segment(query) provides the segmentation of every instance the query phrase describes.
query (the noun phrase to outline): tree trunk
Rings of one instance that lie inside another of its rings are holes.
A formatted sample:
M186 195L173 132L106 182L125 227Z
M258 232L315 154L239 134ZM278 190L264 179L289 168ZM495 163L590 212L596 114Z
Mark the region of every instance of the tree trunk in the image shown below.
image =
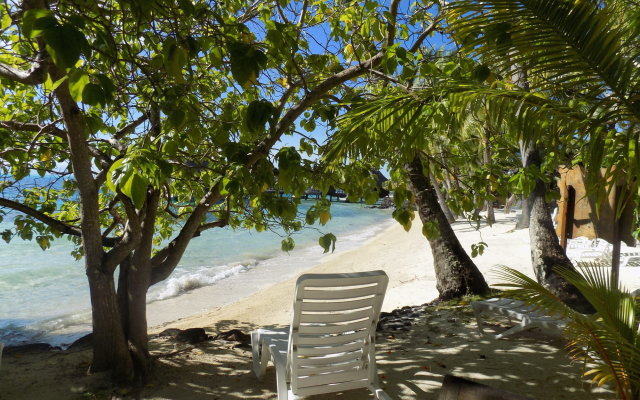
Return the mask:
M129 382L133 378L134 372L133 364L128 350L124 333L122 328L113 276L99 272L95 269L90 269L87 273L90 291L92 307L93 335L93 361L90 369L92 373L101 371L112 370L114 379L118 382Z
M146 297L148 289L151 285L151 275L152 265L151 260L156 218L160 195L160 191L149 187L145 205L140 244L133 255L134 269L129 273L128 286L130 293L129 316L129 345L136 363L137 370L140 374L143 382L147 381L152 363L148 348L148 341L146 311ZM156 123L154 123L155 129L159 135L159 112L156 111L158 115Z
M533 193L532 193L527 197L522 196L522 201L521 214L518 220L515 228L516 230L523 229L527 229L530 227L530 223L532 207L534 202ZM531 156L535 153L537 154L536 150L533 145L521 139L519 143L522 167L526 167L531 165Z
M410 186L414 195L419 215L423 223L436 223L440 232L439 238L428 239L432 250L438 290L440 294L439 299L444 300L455 298L471 294L484 294L488 292L489 288L484 278L463 248L459 242L438 203L436 192L428 177L424 175L422 162L417 155L412 162L407 165Z
M564 268L574 270L574 266L566 255L560 244L552 222L548 205L545 199L546 186L542 180L538 180L530 197L531 209L530 228L529 226L532 263L538 281L571 307L583 313L593 312L593 308L580 293L577 288L569 283L556 272L557 268ZM540 158L538 150L532 150L528 159L528 165L540 165Z
M483 164L486 166L491 164L491 152L490 141L491 133L489 129L485 127L484 131L484 135L482 136L483 152ZM491 184L489 183L486 188L488 199L489 200L485 200L485 206L487 213L487 223L491 225L496 222L493 204L493 200L491 200L493 197L491 189Z
M516 195L514 194L512 194L506 201L504 208L504 214L510 214L512 206L514 205L517 199Z
M85 268L89 284L92 309L93 335L92 339L93 353L93 360L90 370L94 372L112 370L114 380L121 382L129 382L133 375L133 364L127 348L127 343L122 329L115 288L113 270L105 266L105 253L102 246L102 233L99 220L100 214L98 188L93 176L93 166L86 141L84 120L80 110L70 93L67 83L58 86L55 91L67 130L67 139L70 151L70 159L80 195L82 242L84 252ZM65 74L51 63L50 73L53 80L60 80Z
M453 213L447 204L446 199L433 175L434 174L430 174L430 179L432 183L438 199L438 201L447 219L448 223L454 223L456 219Z
M527 229L530 227L531 211L533 200L531 196L527 197L522 196L522 202L521 213L517 221L515 228L517 230L523 229Z

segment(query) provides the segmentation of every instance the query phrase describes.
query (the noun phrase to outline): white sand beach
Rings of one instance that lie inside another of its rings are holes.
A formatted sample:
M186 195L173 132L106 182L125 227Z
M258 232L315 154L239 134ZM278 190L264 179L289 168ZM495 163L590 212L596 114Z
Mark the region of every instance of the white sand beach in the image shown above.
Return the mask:
M415 321L411 331L378 338L379 380L393 399L435 399L444 374L453 374L538 399L610 399L616 397L606 388L597 388L580 377L584 366L570 361L563 347L563 340L532 331L497 341L477 335L475 322L468 308L460 306L446 309L428 308L426 314ZM92 399L117 398L127 395L147 399L275 399L274 373L271 369L262 383L250 371L251 350L236 347L237 343L214 340L196 346L179 343L163 338L154 338L151 343L154 355L158 357L156 381L138 393L114 393L102 375L86 376L85 372L90 361L90 351L83 350L13 353L4 355L0 372L0 399ZM391 280L382 311L390 311L399 307L426 303L437 297L431 252L417 225L407 233L398 225L393 225L358 248L328 257L306 272L348 272L383 269ZM292 295L296 278L292 277L233 303L221 307L213 302L207 311L194 315L186 309L183 315L189 316L153 327L151 335L169 328L204 327L209 335L234 328L247 333L256 327L286 325L291 317ZM477 230L464 222L455 223L454 228L465 249L469 251L472 243L483 241L489 244L483 255L474 260L490 284L497 283L491 272L497 265L506 265L532 275L528 230L514 231L515 215L499 215L497 224ZM621 280L630 290L640 288L640 268L627 267L621 271ZM317 396L318 399L371 399L366 390L328 396Z

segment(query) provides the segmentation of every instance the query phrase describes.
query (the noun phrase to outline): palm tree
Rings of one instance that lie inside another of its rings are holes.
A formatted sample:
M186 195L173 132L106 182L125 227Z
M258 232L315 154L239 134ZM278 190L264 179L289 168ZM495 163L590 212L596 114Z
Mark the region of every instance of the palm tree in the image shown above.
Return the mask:
M429 98L419 96L416 92L403 90L397 91L387 88L383 93L356 104L340 120L340 131L333 135L329 150L324 159L335 160L347 159L374 162L385 161L406 180L423 226L423 231L429 242L432 251L440 299L449 299L468 294L485 294L488 290L488 285L478 269L457 239L449 221L438 202L437 183L432 177L444 167L433 149L441 149L440 143L445 139L451 147L462 149L466 146L457 132L459 127L447 106L445 98L432 91ZM401 223L409 223L414 211L409 208L395 214ZM467 189L463 209L470 212L475 206ZM477 161L477 153L467 152L472 155L464 160ZM476 189L484 193L486 184Z
M640 299L619 286L602 268L582 268L582 274L572 270L562 270L558 273L576 287L596 310L595 314L586 316L568 307L555 295L537 282L518 271L508 268L502 269L498 274L506 283L498 285L510 289L503 294L508 297L521 299L527 303L536 306L549 315L556 315L568 323L562 334L568 339L568 346L571 356L588 364L589 369L585 372L585 376L591 376L593 381L601 385L609 382L614 385L619 399L627 400L640 400Z
M489 64L499 75L513 77L510 84L492 88L478 87L460 91L454 97L462 105L479 98L493 102L503 115L510 115L530 158L525 156L525 167L535 167L544 160L539 151L539 139L550 132L563 132L564 137L577 138L585 148L579 156L589 170L596 172L603 166L608 168L603 180L594 172L588 176L590 192L602 194L611 188L608 182L628 182L638 175L640 159L636 150L640 134L640 59L638 7L629 0L601 1L540 0L492 0L486 1L461 0L451 2L446 10L447 20L454 36L462 43L462 51ZM532 224L538 225L530 231L539 263L534 260L539 278L558 278L553 269L557 265L567 265L554 239L543 198L545 188L538 182L533 194ZM623 188L617 208L620 213L626 201L633 200L633 194ZM614 250L614 275L617 270L616 246ZM543 254L551 251L553 258Z

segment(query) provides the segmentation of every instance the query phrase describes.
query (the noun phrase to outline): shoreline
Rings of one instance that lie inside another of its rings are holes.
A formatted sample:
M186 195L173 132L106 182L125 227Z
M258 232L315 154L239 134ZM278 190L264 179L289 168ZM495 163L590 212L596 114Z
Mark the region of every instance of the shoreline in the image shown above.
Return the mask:
M190 271L174 274L161 284L152 288L147 294L147 321L149 326L161 325L212 309L217 309L238 301L285 279L298 275L320 263L331 254L323 254L320 246L316 243L317 239L310 241L309 231L297 248L288 253L275 249L261 257L258 253L249 258L239 258L235 261L214 261L218 258L214 248L208 257L202 255L202 245L212 239L205 237L197 238L196 254L191 254L191 258L198 258L203 263L201 267ZM10 318L6 320L7 326L4 339L0 339L8 347L44 344L65 349L91 332L91 309L87 308L47 318L35 318L24 325L15 324ZM338 226L327 225L325 231L339 230L335 255L359 247L395 223L386 210L370 210L378 221L372 224L363 226L360 221L352 222L352 230L344 226L344 216ZM237 230L234 237L228 240L238 240ZM247 234L239 234L246 241Z
M551 394L561 394L564 400L610 399L614 397L608 389L595 387L581 378L582 366L569 360L562 340L532 331L511 337L507 340L495 340L479 336L472 311L462 304L446 308L438 306L424 307L425 313L414 322L410 331L379 335L376 343L379 375L382 385L392 398L401 400L436 399L443 375L452 374L540 399ZM151 400L270 399L275 397L275 376L271 368L264 381L257 381L251 369L251 350L232 341L210 340L194 345L155 335L166 328L203 328L209 336L233 329L246 333L259 327L280 326L290 323L296 274L235 302L149 328L151 353L157 361L154 383L144 387L138 398ZM387 312L400 307L424 304L437 296L431 251L416 222L408 233L395 223L356 248L324 257L321 262L303 271L322 273L384 269L390 279L383 307ZM0 372L0 396L3 400L32 399L66 400L128 398L112 387L107 374L86 375L91 359L91 348L79 347L64 351L30 351L5 353ZM465 222L454 223L454 230L466 251L470 251L470 245L484 240L488 245L484 255L473 259L489 283L497 283L490 272L496 265L505 264L532 275L528 231L513 231L514 217L500 214L498 222L491 227L483 226L478 233ZM347 395L326 395L322 400L370 400L368 393L356 391ZM505 322L491 323L488 329L505 329ZM640 269L626 268L637 275L640 287ZM523 393L522 381L527 381L527 393Z
M357 247L338 253L328 255L318 263L298 272L301 273L347 273L381 269L386 271L389 276L389 283L382 310L388 312L401 307L425 304L438 297L432 254L427 239L422 235L419 220L413 220L412 229L408 233L394 220L389 226ZM233 328L233 321L249 322L254 326L278 326L288 324L295 282L299 274L294 274L235 302L219 307L214 307L195 314L159 324L150 324L149 334L157 333L168 328L185 329L198 326L207 326L207 322L214 321L225 322L221 325ZM454 229L465 250L470 253L470 244L485 240L489 245L483 256L476 257L474 261L490 284L496 282L490 278L490 271L497 265L495 261L502 243L493 236L501 236L512 229L511 223L515 224L515 213L505 217L501 214L497 225L499 232L494 232L495 228L484 226L478 232L466 222L460 221L454 224ZM508 264L533 276L530 259L522 256L523 250L528 253L529 246L528 231L513 232L519 242L514 244L515 255L506 258L502 264ZM483 235L483 230L488 230L488 234Z
M290 253L282 253L270 258L258 261L254 266L240 273L232 275L213 284L200 287L173 297L147 303L147 313L149 332L156 332L169 325L187 319L198 319L198 317L244 301L249 297L258 296L264 291L283 282L297 279L299 275L306 273L340 255L359 249L394 227L397 223L392 218L376 225L372 225L337 237L336 252L323 254L320 245L313 244L294 250ZM192 309L185 315L185 305ZM359 238L365 236L364 241ZM306 262L312 260L311 264Z

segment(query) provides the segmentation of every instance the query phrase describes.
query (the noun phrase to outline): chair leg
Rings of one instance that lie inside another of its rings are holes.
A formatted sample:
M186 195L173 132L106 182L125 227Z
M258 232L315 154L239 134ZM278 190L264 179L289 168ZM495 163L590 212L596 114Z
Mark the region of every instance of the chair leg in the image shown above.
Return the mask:
M518 324L508 329L500 334L494 336L494 340L495 338L497 340L514 334L525 330L531 328L531 326L529 326L528 321L523 320Z
M485 335L485 333L483 327L483 322L482 313L480 309L477 305L472 303L472 308L476 319L478 330L480 334L481 335Z
M270 352L269 347L262 341L261 334L260 330L251 332L252 357L253 363L253 370L259 380L262 380L265 374L268 364L270 357Z
M392 400L392 398L381 388L376 384L374 383L375 384L370 384L369 387L370 390L374 395L377 400Z
M294 399L293 393L289 389L286 379L286 371L284 370L284 366L276 366L276 376L277 386L278 400L290 400Z

